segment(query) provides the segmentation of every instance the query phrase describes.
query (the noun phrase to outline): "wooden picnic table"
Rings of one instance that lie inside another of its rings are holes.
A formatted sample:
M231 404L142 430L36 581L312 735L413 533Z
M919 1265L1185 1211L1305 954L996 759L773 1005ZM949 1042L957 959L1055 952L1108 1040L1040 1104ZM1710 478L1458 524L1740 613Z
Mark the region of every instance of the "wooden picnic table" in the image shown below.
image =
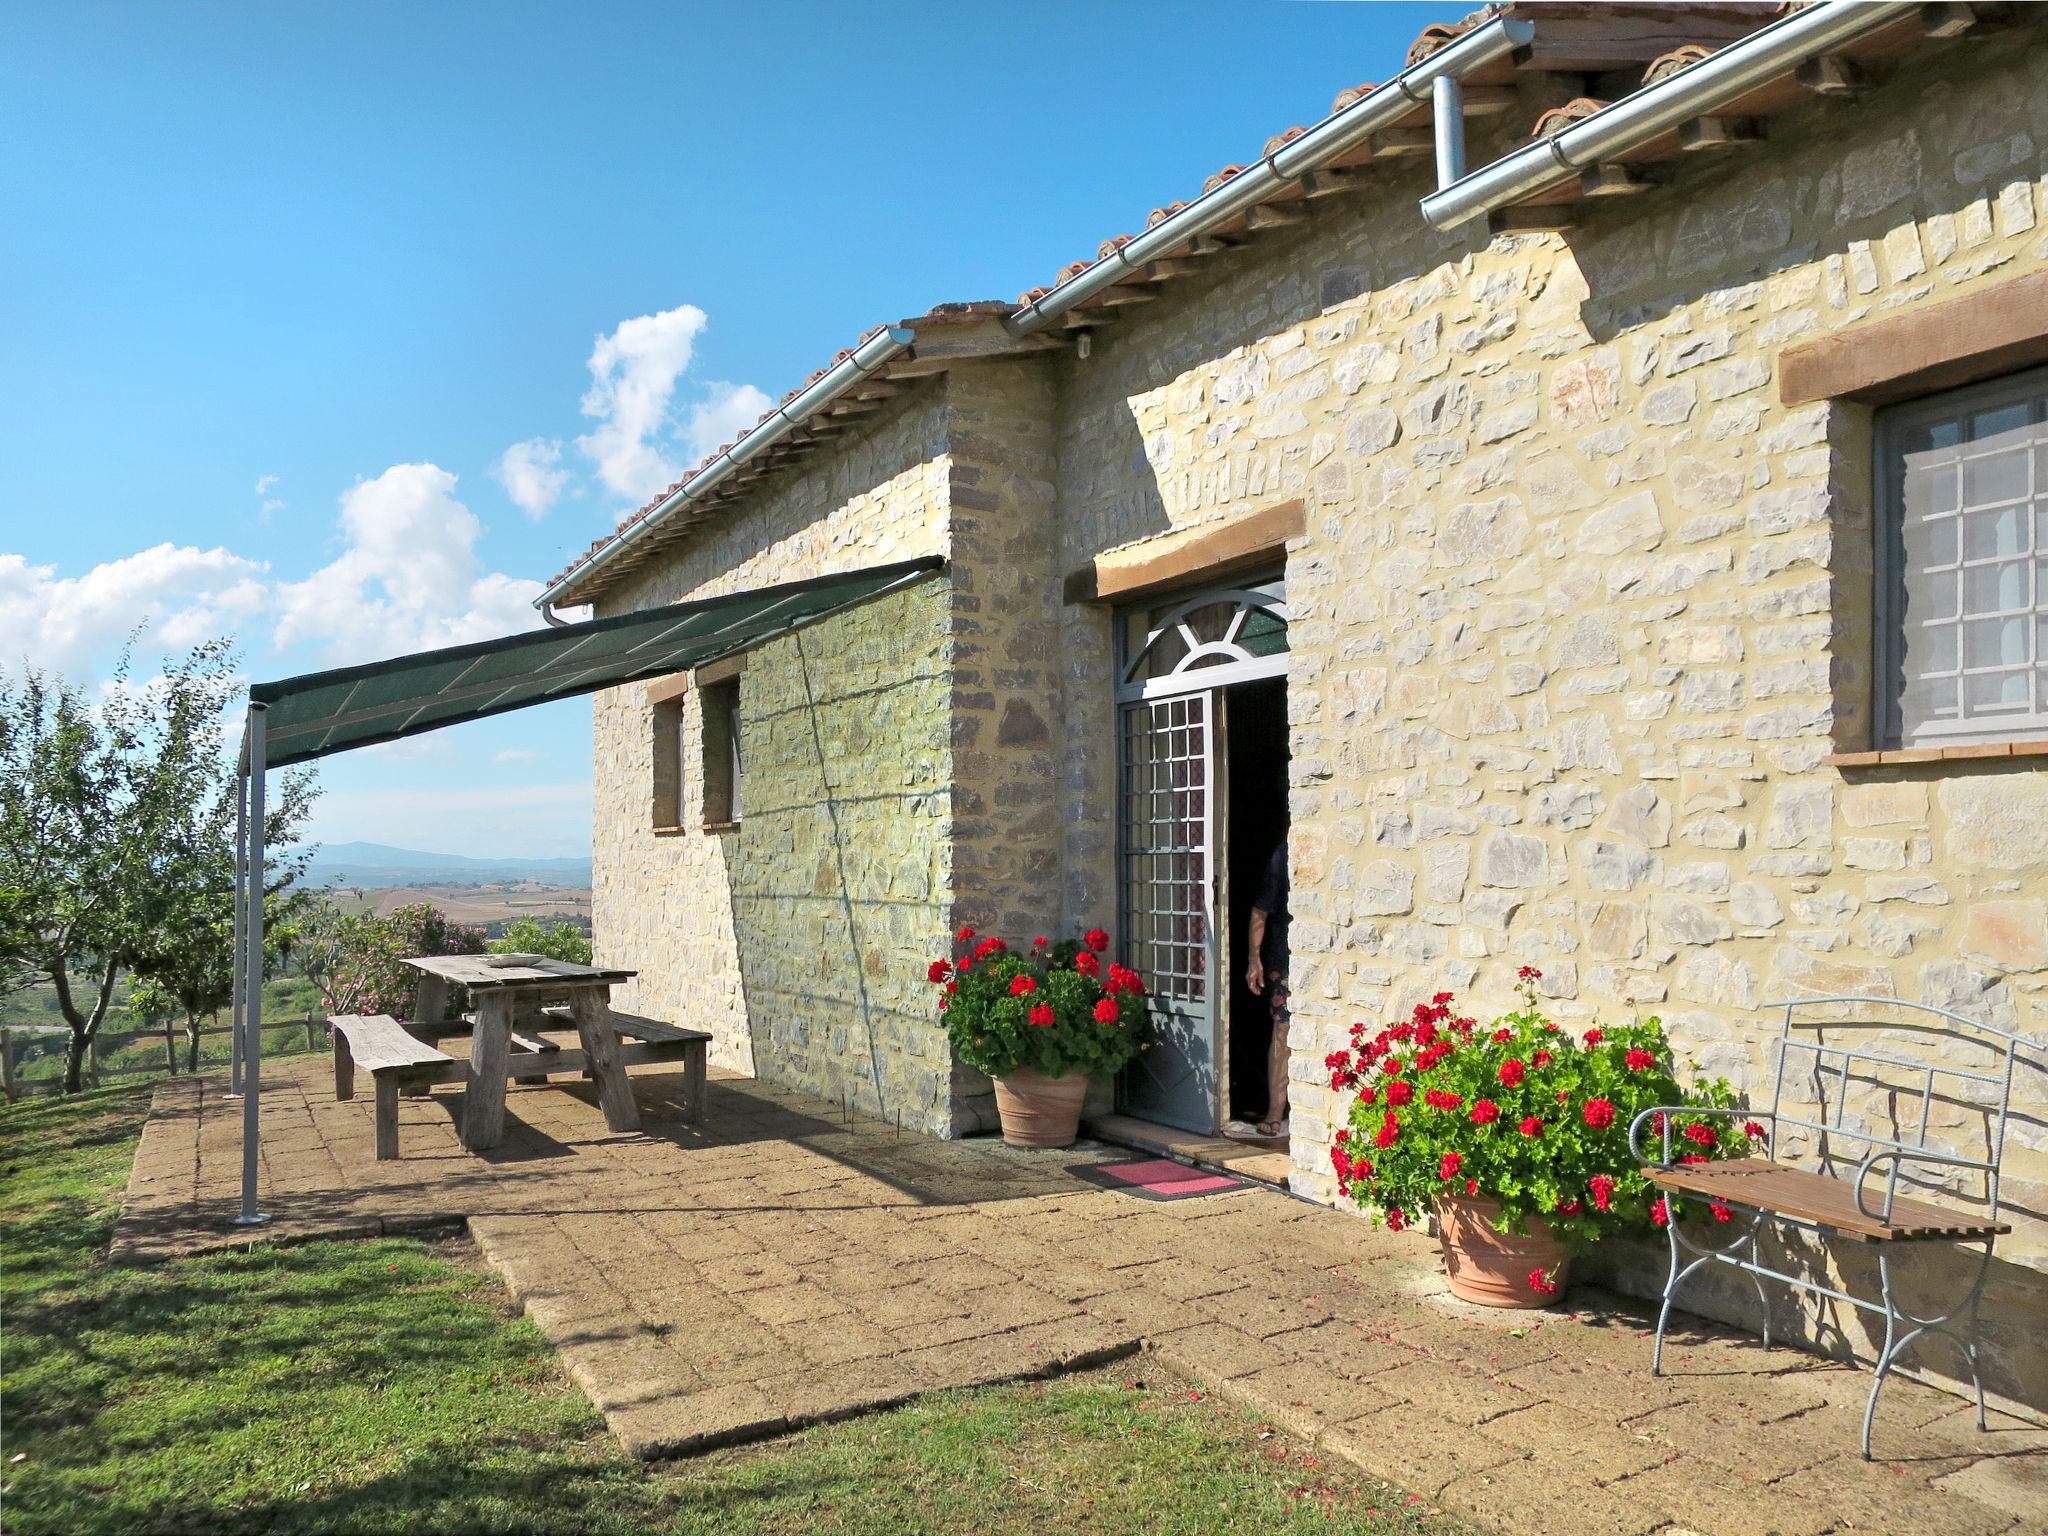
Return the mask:
M451 984L469 988L475 1007L460 1133L463 1145L472 1152L495 1148L502 1140L511 1039L514 1026L541 1022L544 1003L566 1002L582 1043L585 1065L595 1083L607 1126L614 1131L638 1130L640 1122L609 1010L610 988L635 976L636 971L600 968L545 958L522 959L508 965L503 955L412 956L401 962L417 973L418 983L412 1017L416 1029L434 1031L446 1022Z

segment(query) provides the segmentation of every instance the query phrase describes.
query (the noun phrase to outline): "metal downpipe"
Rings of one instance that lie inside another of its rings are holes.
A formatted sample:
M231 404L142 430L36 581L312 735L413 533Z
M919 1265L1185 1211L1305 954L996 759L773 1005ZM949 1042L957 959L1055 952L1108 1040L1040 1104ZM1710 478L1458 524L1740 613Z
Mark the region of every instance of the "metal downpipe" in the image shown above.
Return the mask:
M1824 0L1795 11L1658 83L1639 90L1547 140L1517 151L1421 200L1427 222L1441 230L1457 227L1566 179L1713 110L1805 61L1919 11L1915 0Z
M1436 77L1432 89L1434 141L1439 189L1452 185L1466 176L1466 151L1462 81L1454 74L1445 73Z

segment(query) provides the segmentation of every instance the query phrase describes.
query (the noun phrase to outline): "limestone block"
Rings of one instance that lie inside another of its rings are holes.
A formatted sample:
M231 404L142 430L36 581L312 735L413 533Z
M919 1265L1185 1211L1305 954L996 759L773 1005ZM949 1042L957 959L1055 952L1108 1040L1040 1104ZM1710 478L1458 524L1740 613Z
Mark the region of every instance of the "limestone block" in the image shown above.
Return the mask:
M2014 899L1976 903L1966 909L1960 942L1964 954L2005 971L2032 971L2048 968L2048 903L2038 899Z

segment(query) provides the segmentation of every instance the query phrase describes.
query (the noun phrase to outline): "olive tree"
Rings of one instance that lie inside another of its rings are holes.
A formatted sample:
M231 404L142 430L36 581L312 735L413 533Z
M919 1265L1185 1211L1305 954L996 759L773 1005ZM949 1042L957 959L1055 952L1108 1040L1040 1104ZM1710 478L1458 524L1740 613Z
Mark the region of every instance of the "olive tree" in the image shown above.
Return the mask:
M64 1088L75 1091L123 969L177 998L188 1019L222 1005L231 986L236 763L229 753L227 714L239 691L231 650L224 640L202 644L147 682L132 681L125 656L100 698L36 668L0 678L0 984L18 986L47 980L70 1031ZM267 959L279 954L302 896L293 887L310 853L296 844L314 794L310 773L282 774L266 818L265 909L279 936Z

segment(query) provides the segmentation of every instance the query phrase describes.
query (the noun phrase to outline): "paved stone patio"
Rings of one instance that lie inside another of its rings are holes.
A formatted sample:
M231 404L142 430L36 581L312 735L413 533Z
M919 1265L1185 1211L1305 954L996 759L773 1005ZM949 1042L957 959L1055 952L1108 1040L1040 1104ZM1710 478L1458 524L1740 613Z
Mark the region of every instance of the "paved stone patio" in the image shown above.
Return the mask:
M1449 1299L1426 1237L1392 1234L1266 1188L1163 1204L1085 1185L1065 1167L1127 1155L1098 1145L1051 1153L1013 1150L994 1140L937 1143L752 1080L713 1077L704 1127L679 1122L674 1076L635 1073L644 1131L609 1134L588 1089L513 1088L505 1144L482 1157L462 1153L454 1136L459 1090L403 1102L400 1162L374 1162L370 1098L335 1103L327 1063L314 1059L274 1069L263 1096L266 1241L421 1230L463 1221L632 1454L658 1459L888 1404L925 1390L1052 1373L1149 1349L1177 1370L1374 1474L1500 1532L1820 1536L1845 1531L1921 1536L2048 1530L2048 1433L1995 1415L1988 1435L1958 1399L1902 1380L1886 1388L1873 1465L1855 1456L1865 1373L1695 1325L1676 1333L1670 1377L1649 1376L1648 1318L1637 1305L1582 1288L1571 1312L1502 1315ZM144 1134L111 1257L147 1263L250 1239L228 1227L239 1177L239 1109L210 1077L163 1086Z

